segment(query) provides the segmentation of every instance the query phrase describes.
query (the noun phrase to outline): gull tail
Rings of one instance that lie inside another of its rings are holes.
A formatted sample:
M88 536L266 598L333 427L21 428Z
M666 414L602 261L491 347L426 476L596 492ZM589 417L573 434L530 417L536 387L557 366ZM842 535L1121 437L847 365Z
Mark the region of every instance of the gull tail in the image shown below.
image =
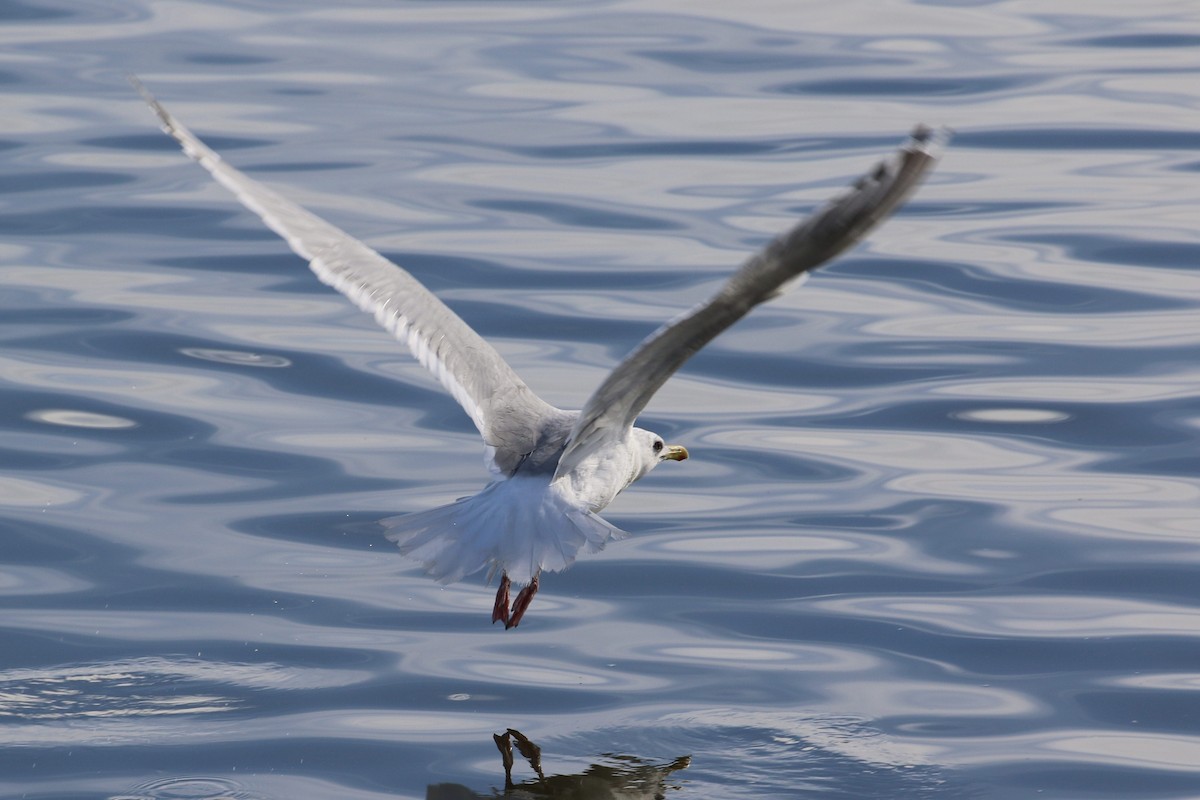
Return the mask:
M430 576L447 585L487 568L489 580L499 570L517 584L529 583L540 571L555 572L570 567L580 552L591 553L599 551L610 541L629 535L593 513L574 507L544 487L522 486L526 480L514 479L494 482L478 494L431 510L382 519L387 539L397 544L403 554L420 562Z

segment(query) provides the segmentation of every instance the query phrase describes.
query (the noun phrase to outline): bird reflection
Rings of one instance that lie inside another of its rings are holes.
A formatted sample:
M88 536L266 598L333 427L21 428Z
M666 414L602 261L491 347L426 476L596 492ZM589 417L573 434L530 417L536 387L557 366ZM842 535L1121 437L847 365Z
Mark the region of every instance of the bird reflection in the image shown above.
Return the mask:
M438 784L427 787L426 800L478 800L482 798L527 798L531 800L659 800L666 797L666 791L679 788L668 783L669 775L690 765L690 757L684 756L664 765L629 756L611 756L609 763L596 763L580 774L546 776L542 766L541 748L517 730L509 728L502 734L494 734L493 738L500 752L505 775L505 785L502 792L495 790L487 794L481 794L459 784ZM514 749L527 761L535 776L519 783L513 782Z

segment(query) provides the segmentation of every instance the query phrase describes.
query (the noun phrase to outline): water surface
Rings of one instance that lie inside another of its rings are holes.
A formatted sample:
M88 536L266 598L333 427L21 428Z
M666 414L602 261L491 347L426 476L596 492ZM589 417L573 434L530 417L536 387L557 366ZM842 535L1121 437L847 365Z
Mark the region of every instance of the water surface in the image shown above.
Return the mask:
M493 735L513 727L541 747L544 773L692 798L1187 798L1200 780L1197 559L1198 303L1196 33L1178 6L990 3L472 3L23 2L4 5L0 336L0 796L35 798L401 798L493 796L505 783ZM274 235L178 153L122 78L131 70L224 156L402 263L489 339L547 401L574 408L644 334L707 295L746 255L894 147L918 120L957 132L940 169L911 204L865 245L707 347L655 399L641 422L693 452L622 495L605 516L634 536L545 580L530 617L512 633L486 625L493 592L478 578L441 588L379 538L374 520L474 493L486 479L478 437L467 418L385 332L314 278ZM513 782L536 780L518 753Z

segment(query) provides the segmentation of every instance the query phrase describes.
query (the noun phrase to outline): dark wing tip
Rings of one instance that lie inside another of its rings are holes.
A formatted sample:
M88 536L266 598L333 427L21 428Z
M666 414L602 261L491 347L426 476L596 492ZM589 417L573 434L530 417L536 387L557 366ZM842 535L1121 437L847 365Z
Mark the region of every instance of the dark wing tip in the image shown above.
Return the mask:
M952 135L952 131L945 127L934 127L921 124L917 124L910 134L909 138L900 149L902 161L907 161L916 158L923 161L936 162L941 156Z
M939 154L951 137L953 132L947 127L934 127L919 123L914 128L910 135L910 140L906 145L906 149L915 149L935 156Z
M943 127L936 128L919 123L914 127L908 139L892 157L881 161L853 184L855 190L861 190L874 185L886 184L904 191L911 190L925 171L940 158L951 135L951 131Z

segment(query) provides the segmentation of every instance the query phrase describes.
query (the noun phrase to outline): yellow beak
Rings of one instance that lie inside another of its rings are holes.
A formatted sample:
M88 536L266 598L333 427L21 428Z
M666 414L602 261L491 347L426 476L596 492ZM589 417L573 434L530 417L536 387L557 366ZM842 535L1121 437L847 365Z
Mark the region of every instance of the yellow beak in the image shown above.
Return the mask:
M689 456L687 449L679 445L670 445L665 448L664 454L662 456L663 460L670 460L679 461L686 460Z

